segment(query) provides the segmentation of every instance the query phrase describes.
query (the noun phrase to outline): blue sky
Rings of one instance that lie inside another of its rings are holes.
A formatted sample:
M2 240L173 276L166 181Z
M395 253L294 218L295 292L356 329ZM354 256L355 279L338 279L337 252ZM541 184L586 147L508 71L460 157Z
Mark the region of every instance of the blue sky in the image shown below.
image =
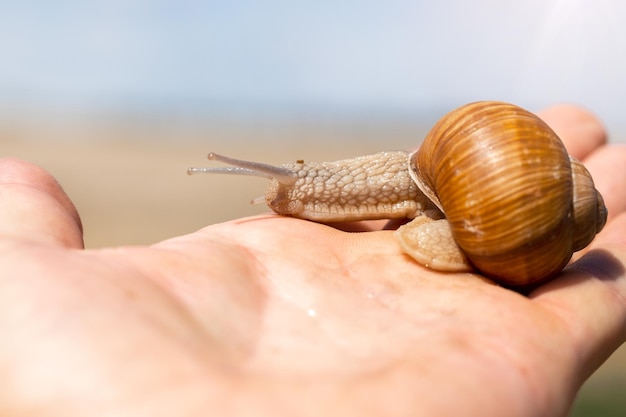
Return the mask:
M622 116L626 101L626 4L620 0L487 0L387 1L352 0L282 1L101 0L13 1L0 0L0 108L35 108L141 109L162 108L180 111L197 109L248 114L268 112L289 114L295 110L340 115L381 115L388 117L438 113L469 101L489 98L511 101L534 110L561 100L580 103L596 111L613 130L626 131L626 118Z

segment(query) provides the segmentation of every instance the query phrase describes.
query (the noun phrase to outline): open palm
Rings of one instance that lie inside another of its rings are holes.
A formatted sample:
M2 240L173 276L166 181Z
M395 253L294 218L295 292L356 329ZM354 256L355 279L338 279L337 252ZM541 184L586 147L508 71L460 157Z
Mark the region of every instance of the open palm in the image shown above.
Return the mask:
M22 161L4 160L0 165L0 407L1 415L248 416L338 416L479 415L510 416L565 415L579 386L626 337L626 214L626 149L606 146L599 123L578 108L562 107L544 113L574 155L584 159L606 201L610 214L609 223L590 251L555 280L526 296L501 288L474 274L445 274L428 271L403 255L389 230L353 234L326 225L269 215L234 220L147 247L125 247L83 251L80 223L72 205L55 181L41 169Z

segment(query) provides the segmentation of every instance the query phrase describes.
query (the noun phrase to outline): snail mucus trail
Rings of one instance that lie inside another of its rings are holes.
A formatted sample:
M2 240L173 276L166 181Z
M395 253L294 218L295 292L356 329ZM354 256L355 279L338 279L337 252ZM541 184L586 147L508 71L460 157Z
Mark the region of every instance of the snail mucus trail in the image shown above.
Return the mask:
M259 176L270 179L270 184L264 199L270 208L278 214L323 222L402 218L415 219L396 230L395 235L405 253L429 268L442 271L478 271L497 282L510 287L528 287L547 281L559 273L575 252L587 246L606 223L607 214L602 197L596 189L589 173L580 162L569 156L558 136L537 116L512 104L489 101L468 104L450 112L437 122L416 152L388 151L332 162L307 163L301 160L279 166L240 160L210 153L209 158L231 166L214 168L189 168L188 173L218 173Z

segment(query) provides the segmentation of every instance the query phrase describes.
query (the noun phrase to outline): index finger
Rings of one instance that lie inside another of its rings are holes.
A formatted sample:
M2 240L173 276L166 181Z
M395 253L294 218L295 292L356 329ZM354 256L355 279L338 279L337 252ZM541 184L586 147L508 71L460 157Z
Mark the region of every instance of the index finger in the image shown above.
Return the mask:
M570 154L576 158L581 160L587 157L595 150L608 142L606 131L601 121L591 112L582 107L570 104L560 104L544 109L536 114L551 127L564 143Z

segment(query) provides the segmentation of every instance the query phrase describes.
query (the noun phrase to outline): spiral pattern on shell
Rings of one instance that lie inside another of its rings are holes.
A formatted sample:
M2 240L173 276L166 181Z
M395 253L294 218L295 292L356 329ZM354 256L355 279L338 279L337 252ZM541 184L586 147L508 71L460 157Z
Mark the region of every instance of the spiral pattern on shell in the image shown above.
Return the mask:
M410 161L411 170L418 185L441 209L450 223L454 239L473 265L485 275L508 286L525 286L535 284L554 276L567 264L573 252L587 245L606 222L606 211L600 195L595 189L591 178L581 164L573 171L584 178L582 189L575 189L572 166L569 155L561 141L548 125L532 113L511 104L499 102L478 102L466 105L447 114L434 126ZM574 210L574 194L579 198L588 200L587 208ZM573 217L581 212L585 219Z

